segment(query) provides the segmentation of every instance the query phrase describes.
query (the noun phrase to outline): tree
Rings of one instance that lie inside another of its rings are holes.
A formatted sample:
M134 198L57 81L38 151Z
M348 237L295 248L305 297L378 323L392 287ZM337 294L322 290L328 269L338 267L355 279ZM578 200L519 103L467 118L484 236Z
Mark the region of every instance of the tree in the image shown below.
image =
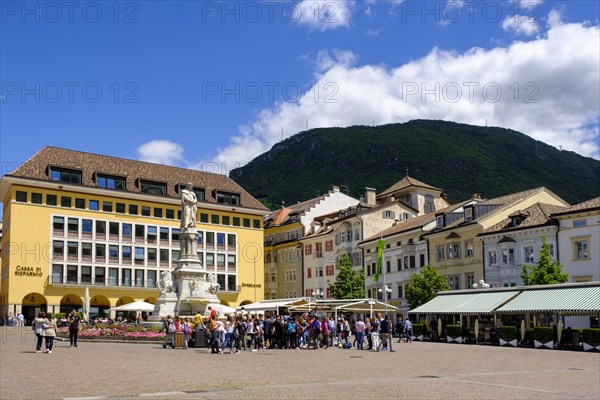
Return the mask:
M565 283L569 278L569 274L561 272L562 267L558 260L552 260L550 256L549 246L546 241L546 237L542 235L542 246L539 255L539 259L535 267L527 264L523 264L521 275L521 277L525 286L534 285L554 284Z
M365 277L363 269L357 270L353 269L351 261L347 254L341 257L338 261L338 273L334 283L328 285L332 297L336 299L360 299L365 298L366 294L365 288Z
M426 303L436 297L438 291L445 291L450 289L447 282L446 278L442 276L434 269L428 266L423 266L418 273L413 274L410 278L409 284L406 290L405 296L410 308L413 309L421 305Z

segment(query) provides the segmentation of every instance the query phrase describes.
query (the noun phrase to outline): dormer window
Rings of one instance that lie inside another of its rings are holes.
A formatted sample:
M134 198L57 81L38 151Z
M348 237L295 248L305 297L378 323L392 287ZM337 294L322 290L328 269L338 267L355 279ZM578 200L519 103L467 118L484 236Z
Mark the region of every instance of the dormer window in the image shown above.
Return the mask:
M424 212L425 214L430 213L435 211L435 209L434 196L430 194L425 194L424 199L425 197L424 206Z
M140 180L139 183L140 192L155 195L166 196L167 192L167 187L166 183L157 182L153 181L145 180Z
M436 228L443 228L444 226L444 216L442 215L440 215L436 217Z
M216 193L215 197L218 203L235 205L239 205L240 203L240 196L239 194L226 192L216 191Z
M383 218L388 219L394 219L395 217L395 212L392 210L384 210L383 213Z
M97 187L118 190L126 190L126 178L122 177L104 174L96 174L96 183Z
M474 211L473 207L468 207L464 209L464 218L465 222L468 222L473 220L474 218Z
M513 213L508 216L511 220L511 221L510 225L513 227L517 227L521 225L522 223L529 215L527 212L524 212L519 210L519 211Z
M82 182L82 173L81 171L63 168L57 167L50 167L50 172L49 174L52 181L62 182L66 183L81 184Z

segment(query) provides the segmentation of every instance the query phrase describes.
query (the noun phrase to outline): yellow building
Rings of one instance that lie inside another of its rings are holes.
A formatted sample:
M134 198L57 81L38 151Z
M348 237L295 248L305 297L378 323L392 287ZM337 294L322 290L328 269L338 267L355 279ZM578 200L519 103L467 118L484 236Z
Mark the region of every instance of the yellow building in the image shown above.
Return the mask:
M199 232L198 254L206 269L215 273L221 288L218 296L222 303L233 307L253 302L257 291L259 301L263 299L263 281L264 274L262 218L269 211L228 176L51 147L45 147L13 172L4 176L0 185L0 192L3 203L3 225L0 296L1 314L22 312L29 320L40 310L60 312L82 307L85 288L90 288L90 315L101 314L108 316L110 308L138 300L154 301L159 293L157 286L161 271L173 269L179 256L180 188L191 182L198 199L197 228Z
M552 205L563 206L569 205L565 201L544 187L533 189L496 198L484 200L475 195L470 204L465 205L459 212L453 211L441 213L436 213L436 227L423 236L428 243L428 247L430 266L436 268L441 275L446 276L451 289L470 289L474 284L485 278L484 273L484 264L497 264L494 260L484 260L491 254L483 254L483 247L482 240L478 235L484 230L500 222L516 211L525 209L538 202Z

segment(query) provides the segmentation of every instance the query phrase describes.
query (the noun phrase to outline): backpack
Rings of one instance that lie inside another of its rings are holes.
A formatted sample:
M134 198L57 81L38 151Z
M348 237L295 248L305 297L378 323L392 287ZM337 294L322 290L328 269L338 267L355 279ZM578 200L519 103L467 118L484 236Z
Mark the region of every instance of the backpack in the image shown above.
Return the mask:
M170 322L169 324L168 322L167 333L174 333L176 332L176 328L174 323L172 322Z
M313 320L312 327L313 331L318 334L319 333L321 332L321 325L320 321L316 320L314 322Z
M294 322L288 322L287 328L289 333L297 332L296 331L296 327Z

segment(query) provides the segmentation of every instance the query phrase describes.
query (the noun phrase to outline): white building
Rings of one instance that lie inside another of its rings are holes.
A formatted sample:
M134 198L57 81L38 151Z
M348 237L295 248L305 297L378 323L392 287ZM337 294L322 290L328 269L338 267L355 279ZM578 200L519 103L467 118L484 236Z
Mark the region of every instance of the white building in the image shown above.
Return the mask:
M557 239L558 225L556 221L551 218L552 213L559 212L566 207L540 203L536 203L526 209L513 212L504 220L482 231L478 236L482 240L485 257L484 266L484 280L493 287L510 287L524 285L521 276L523 264L536 265L538 261L542 242L542 236L546 237L552 259L557 259Z

